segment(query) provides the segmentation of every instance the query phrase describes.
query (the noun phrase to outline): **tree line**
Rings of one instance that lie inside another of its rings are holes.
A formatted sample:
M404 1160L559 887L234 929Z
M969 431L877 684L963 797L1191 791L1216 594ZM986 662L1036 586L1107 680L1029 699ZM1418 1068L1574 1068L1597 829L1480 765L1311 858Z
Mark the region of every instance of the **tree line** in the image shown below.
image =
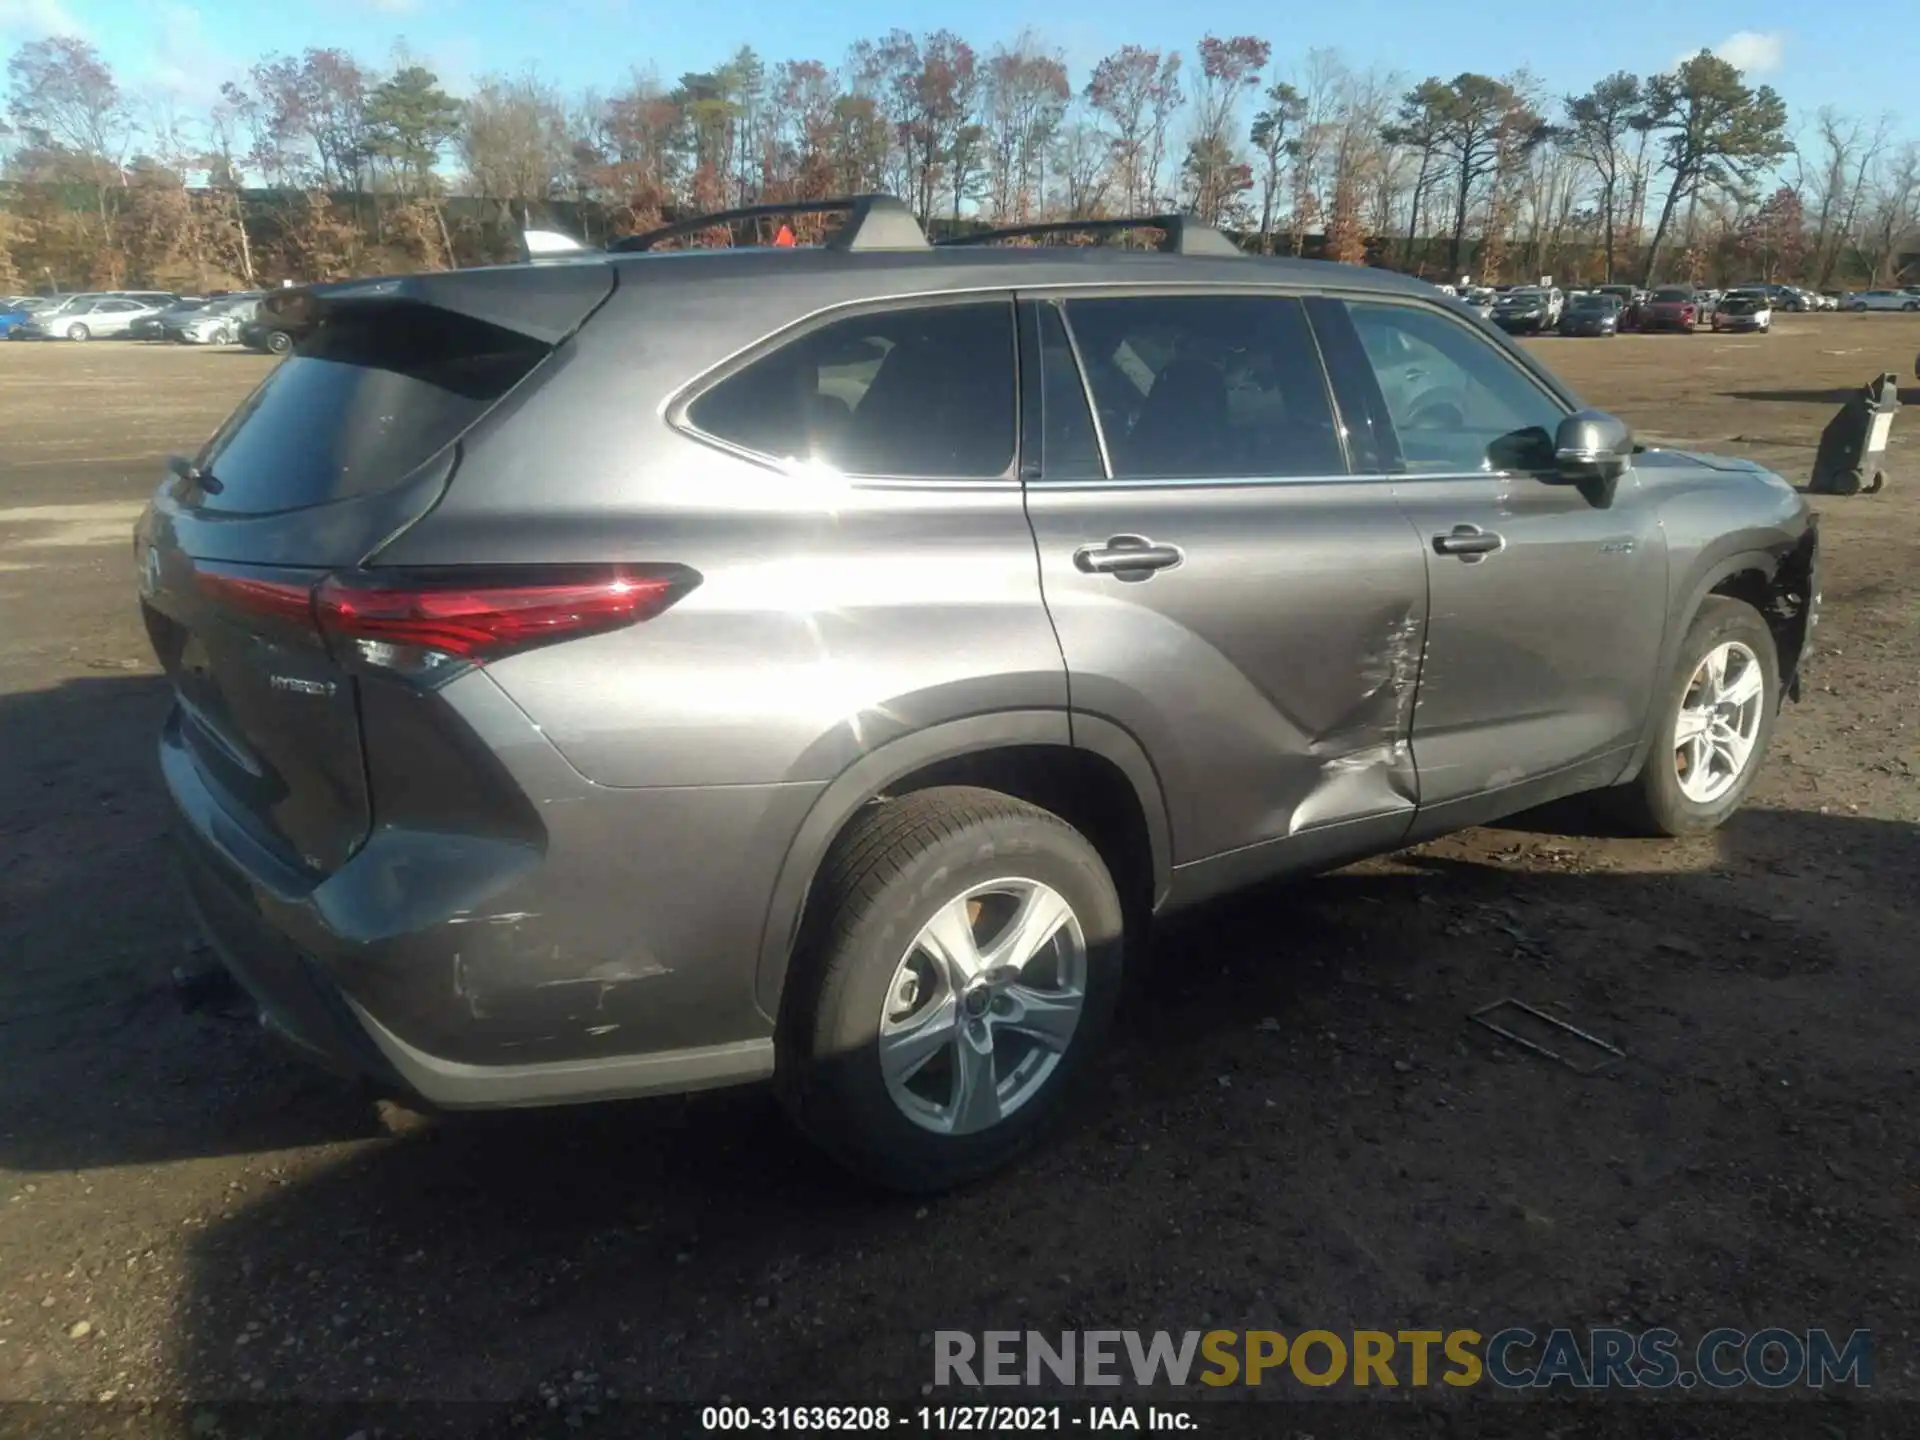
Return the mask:
M1191 54L1124 45L1078 76L1032 31L983 52L952 31L895 32L855 43L840 61L766 60L745 46L715 68L667 82L644 70L610 93L567 93L532 73L486 75L456 99L429 68L403 52L376 66L336 48L266 56L197 111L133 95L88 42L65 36L22 44L8 61L0 134L0 290L141 283L203 289L505 259L521 222L561 223L593 243L691 213L879 190L900 195L931 228L1186 211L1234 233L1247 248L1489 281L1548 273L1570 281L1759 278L1815 284L1894 281L1920 262L1920 143L1898 137L1892 117L1864 120L1826 109L1795 124L1780 96L1707 50L1653 75L1611 74L1580 94L1553 96L1527 71L1411 80L1321 49L1284 60L1259 36L1203 36Z

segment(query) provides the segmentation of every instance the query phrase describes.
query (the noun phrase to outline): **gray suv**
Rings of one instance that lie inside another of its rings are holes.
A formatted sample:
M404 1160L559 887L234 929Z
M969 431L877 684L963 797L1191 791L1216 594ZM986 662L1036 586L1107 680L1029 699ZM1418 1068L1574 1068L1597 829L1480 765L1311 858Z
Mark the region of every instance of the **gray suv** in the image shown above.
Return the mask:
M1639 446L1486 324L1421 283L1362 268L1251 257L1184 217L1156 217L1159 248L996 244L1000 231L931 246L898 201L861 196L824 245L660 250L739 211L541 263L311 287L270 296L266 317L300 342L193 459L177 458L138 527L136 558L145 623L178 695L158 746L204 931L272 1028L317 1058L442 1107L532 1106L772 1080L802 1127L841 1161L891 1187L933 1190L990 1170L1053 1121L1102 1042L1123 973L1155 917L1258 880L1324 870L1581 791L1604 790L1658 834L1716 827L1748 792L1818 607L1814 517L1789 484L1752 464Z

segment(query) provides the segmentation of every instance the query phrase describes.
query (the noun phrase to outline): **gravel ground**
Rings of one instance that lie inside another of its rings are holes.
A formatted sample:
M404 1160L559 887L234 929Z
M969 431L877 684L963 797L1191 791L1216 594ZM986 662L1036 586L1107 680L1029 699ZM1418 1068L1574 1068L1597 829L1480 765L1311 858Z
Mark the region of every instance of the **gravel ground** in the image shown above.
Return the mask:
M1078 1123L1016 1171L937 1202L876 1199L812 1157L757 1090L557 1112L428 1119L366 1097L286 1056L245 1020L179 1013L164 978L196 949L169 871L151 742L166 696L136 615L126 536L165 451L192 447L270 366L261 356L159 347L0 344L7 447L0 491L0 1008L0 1400L144 1404L181 1433L231 1433L195 1406L218 1401L492 1401L589 1425L609 1400L918 1401L935 1329L1642 1326L1873 1329L1877 1396L1920 1400L1920 1136L1914 931L1920 923L1920 624L1920 430L1897 424L1889 493L1823 502L1826 605L1803 704L1788 707L1750 807L1719 836L1674 845L1607 837L1573 806L1210 908L1162 936ZM1660 438L1751 455L1800 479L1840 392L1884 367L1906 374L1920 345L1920 319L1873 315L1782 317L1773 336L1531 341L1586 396ZM1515 1052L1468 1023L1469 1011L1514 996L1619 1044L1630 1058L1593 1078ZM0 1431L128 1425L136 1410L0 1407ZM287 1433L286 1412L259 1411L260 1433Z

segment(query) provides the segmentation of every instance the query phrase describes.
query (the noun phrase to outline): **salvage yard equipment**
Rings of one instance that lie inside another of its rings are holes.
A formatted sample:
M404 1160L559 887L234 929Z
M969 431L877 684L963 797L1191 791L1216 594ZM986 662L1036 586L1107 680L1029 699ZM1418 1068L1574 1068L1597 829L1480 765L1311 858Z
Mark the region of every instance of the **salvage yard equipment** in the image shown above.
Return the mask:
M1809 488L1812 493L1847 496L1881 491L1887 478L1883 463L1894 414L1900 406L1895 373L1887 372L1867 384L1847 400L1822 432Z

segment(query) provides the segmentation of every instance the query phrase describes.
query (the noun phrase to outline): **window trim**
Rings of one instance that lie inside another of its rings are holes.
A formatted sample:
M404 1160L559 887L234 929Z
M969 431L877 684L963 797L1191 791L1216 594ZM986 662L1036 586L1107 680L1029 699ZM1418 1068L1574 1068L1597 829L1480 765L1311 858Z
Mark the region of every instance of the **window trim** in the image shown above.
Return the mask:
M1048 490L1237 488L1294 486L1381 478L1354 470L1352 453L1344 429L1345 422L1328 360L1314 326L1309 300L1325 292L1295 285L1164 281L1060 283L1019 288L1020 301L1057 305L1092 419L1106 479L1049 480L1044 477L1027 483ZM1193 299L1217 296L1293 301L1297 304L1318 361L1328 410L1334 423L1344 469L1338 473L1285 476L1180 477L1115 477L1109 448L1080 342L1067 307L1073 300L1180 298Z
M989 477L950 477L845 475L847 485L860 488L1021 489L1023 409L1018 301L1013 288L1002 285L976 290L923 292L862 299L813 311L762 336L690 380L671 395L662 407L663 418L673 430L706 446L784 476L792 474L784 458L767 454L699 428L690 418L691 407L718 386L764 358L822 328L864 315L997 303L1004 305L1008 318L1010 377L1014 406L1013 455L1002 474Z
M1340 305L1340 318L1358 343L1358 328L1346 306L1356 303L1398 308L1436 315L1487 346L1539 391L1565 418L1580 408L1578 401L1504 334L1488 334L1482 326L1419 297L1345 290L1327 293L1326 297ZM1393 455L1400 468L1381 472L1396 483L1533 477L1546 472L1527 470L1414 471L1407 469L1398 429L1386 405L1377 376L1370 363L1346 381L1357 388L1362 403L1377 416L1377 423L1391 443Z

